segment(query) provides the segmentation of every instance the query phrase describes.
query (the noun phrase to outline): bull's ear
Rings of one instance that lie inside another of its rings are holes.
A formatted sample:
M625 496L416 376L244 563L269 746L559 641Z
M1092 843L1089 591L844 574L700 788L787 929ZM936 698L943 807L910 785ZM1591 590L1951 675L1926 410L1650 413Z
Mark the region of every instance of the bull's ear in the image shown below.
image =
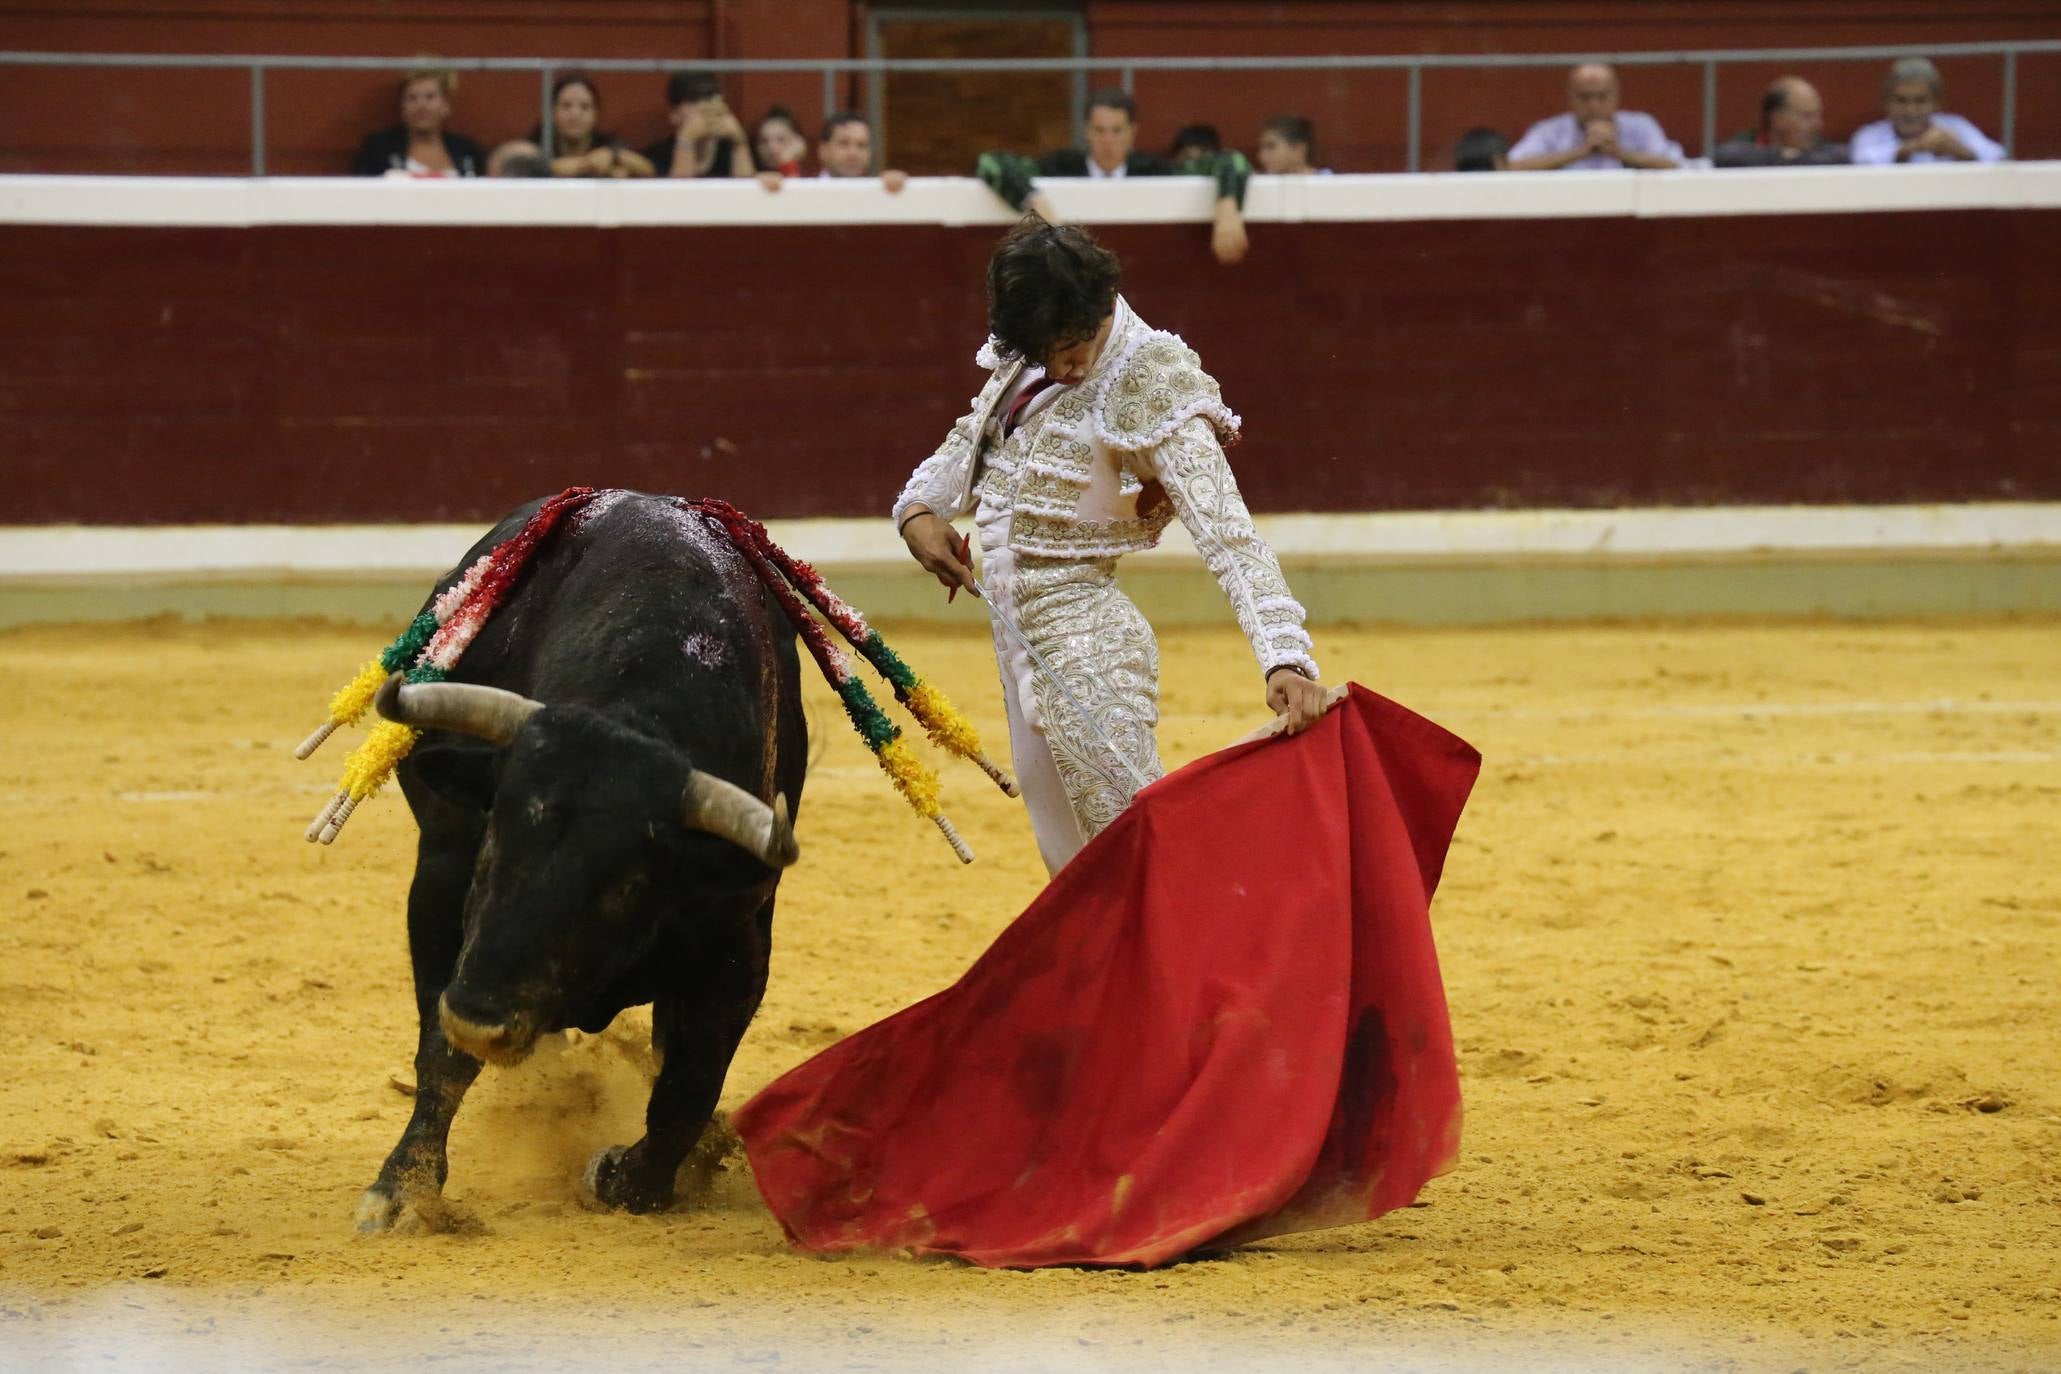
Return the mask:
M491 810L496 787L497 750L460 746L432 746L414 751L409 760L420 781L452 805L483 812Z

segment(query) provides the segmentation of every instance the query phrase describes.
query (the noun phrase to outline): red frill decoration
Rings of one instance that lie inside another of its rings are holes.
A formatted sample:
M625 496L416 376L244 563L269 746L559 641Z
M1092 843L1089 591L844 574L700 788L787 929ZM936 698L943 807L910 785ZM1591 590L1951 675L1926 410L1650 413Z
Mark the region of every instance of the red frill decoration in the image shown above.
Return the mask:
M536 551L565 515L590 501L596 492L591 487L572 487L544 501L518 532L491 550L491 560L478 585L452 613L424 649L423 662L434 663L454 638L463 637L463 650L493 611L497 609Z
M717 498L679 499L681 508L699 515L713 524L750 564L761 583L772 594L831 685L841 687L850 675L848 666L821 623L811 616L800 598L804 595L820 606L819 592L827 592L820 575L807 565L786 555L761 525L730 504Z

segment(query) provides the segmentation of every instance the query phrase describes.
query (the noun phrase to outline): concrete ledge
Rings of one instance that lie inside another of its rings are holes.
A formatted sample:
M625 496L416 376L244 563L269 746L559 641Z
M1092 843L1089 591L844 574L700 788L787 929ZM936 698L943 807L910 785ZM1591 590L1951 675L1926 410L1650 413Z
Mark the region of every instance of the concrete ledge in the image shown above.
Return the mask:
M1276 515L1258 520L1315 620L1468 624L1534 620L1725 615L1890 616L2061 612L2061 503L1951 505ZM161 615L311 616L384 623L405 618L481 533L481 526L0 527L0 625ZM775 540L824 570L842 594L872 615L900 619L983 620L968 597L948 607L931 579L914 569L885 519L771 522ZM1124 560L1123 584L1157 624L1220 623L1229 616L1220 592L1177 525L1159 549Z
M1520 622L1753 616L1879 618L2014 614L2061 615L2061 554L1820 559L1520 562L1407 566L1306 566L1291 568L1292 583L1317 623L1495 624ZM119 621L160 616L322 619L395 629L424 602L429 581L386 574L316 580L243 580L117 579L0 583L0 628L22 624ZM918 571L827 569L838 592L876 620L960 623L975 631L986 623L981 608L967 596L948 606L935 582ZM1222 592L1199 564L1142 566L1125 563L1122 586L1158 627L1231 624Z
M1286 564L1299 566L1460 564L1516 560L1745 559L2051 551L2061 557L2061 501L1938 505L1661 508L1265 515L1255 519L1260 532ZM390 577L430 579L450 568L485 529L485 525L0 526L0 584L113 578L185 581ZM886 518L769 521L770 534L795 555L830 570L899 571L908 555ZM1127 558L1125 569L1196 565L1198 559L1184 529L1176 523L1157 549Z
M623 226L872 224L1007 225L1016 215L973 177L913 177L900 194L889 194L874 177L847 181L795 179L770 194L754 181L474 180L457 181L320 178L0 176L0 223L120 226L417 225ZM2061 207L2061 163L2029 163L1769 169L1518 173L1490 176L1431 173L1290 177L1254 176L1245 211L1252 222L1436 220L1828 214ZM1090 224L1207 222L1213 212L1213 185L1204 177L1110 182L1060 178L1044 186L1062 217Z

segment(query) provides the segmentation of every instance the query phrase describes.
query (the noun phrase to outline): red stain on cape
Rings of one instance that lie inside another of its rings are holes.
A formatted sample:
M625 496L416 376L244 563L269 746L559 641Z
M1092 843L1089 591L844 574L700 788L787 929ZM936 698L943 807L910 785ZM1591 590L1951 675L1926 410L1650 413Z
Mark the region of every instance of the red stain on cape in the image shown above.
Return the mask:
M1238 747L1197 761L1146 788L1126 813L1084 849L955 985L829 1048L763 1090L735 1115L762 1193L794 1243L813 1250L883 1249L954 1255L985 1266L1164 1263L1198 1248L1368 1219L1407 1204L1456 1157L1461 1115L1456 1064L1428 908L1481 756L1461 739L1399 705L1355 685L1348 699L1302 736Z

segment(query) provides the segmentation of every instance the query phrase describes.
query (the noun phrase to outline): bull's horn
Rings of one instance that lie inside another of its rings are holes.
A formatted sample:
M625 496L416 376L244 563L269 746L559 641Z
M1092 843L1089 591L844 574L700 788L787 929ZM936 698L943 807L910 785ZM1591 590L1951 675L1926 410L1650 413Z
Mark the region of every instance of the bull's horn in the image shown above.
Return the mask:
M500 746L508 746L524 723L543 705L515 692L476 684L444 683L407 684L402 673L393 673L374 696L374 708L382 717L420 729L443 729L480 738Z
M784 794L770 806L740 787L699 770L691 775L682 795L682 823L687 827L705 832L736 845L770 867L781 868L793 864L799 855Z

